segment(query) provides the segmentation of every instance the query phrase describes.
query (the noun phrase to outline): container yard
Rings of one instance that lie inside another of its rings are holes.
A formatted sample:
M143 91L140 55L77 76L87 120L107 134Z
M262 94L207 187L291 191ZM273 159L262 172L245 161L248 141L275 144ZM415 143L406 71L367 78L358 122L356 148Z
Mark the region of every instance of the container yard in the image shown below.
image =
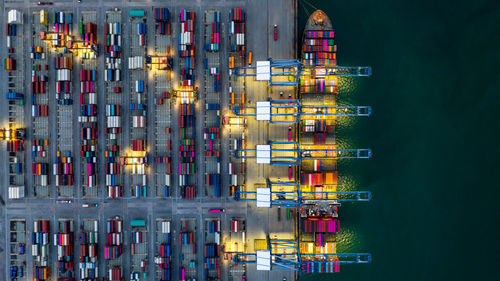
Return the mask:
M79 274L80 281L89 281L96 280L100 276L99 273L99 222L97 219L87 218L83 218L81 223L79 241L80 245Z
M141 219L134 219L130 221L130 224L132 236L130 242L131 256L130 281L139 281L148 280L148 230L147 225L145 220Z
M196 12L192 10L181 9L179 17L178 51L179 57L180 74L181 81L176 94L177 103L179 103L179 133L180 137L179 154L179 168L178 166L180 194L183 199L193 199L197 197L197 180L196 173L197 169L196 154L196 121L195 106L197 99L197 88L195 88L195 69L196 65L195 46L195 32Z
M20 280L18 281L26 280L26 247L27 243L26 228L26 221L23 219L11 219L9 225L9 243L8 247L9 251L9 275L10 279Z
M154 92L154 130L154 147L150 148L155 151L152 164L155 172L154 181L156 187L155 194L157 198L166 198L172 196L173 177L172 172L173 165L172 158L172 121L173 99L172 71L173 67L172 30L172 20L169 8L154 8L153 12L155 20L154 43L154 55L148 56L149 68L153 74Z
M74 239L74 223L73 219L58 219L58 228L57 233L54 234L54 238L53 243L56 248L57 256L57 265L56 269L57 273L57 280L75 280L75 263L74 250L75 246Z
M155 255L154 260L155 268L155 280L166 281L173 280L172 273L172 234L171 230L172 224L170 219L166 218L159 218L156 220L155 243Z
M129 35L130 42L129 49L128 68L130 89L129 104L129 125L129 138L131 143L130 152L126 153L122 159L122 164L127 166L127 169L130 176L130 195L134 198L145 198L149 195L147 174L148 164L147 137L148 133L147 120L148 107L147 80L148 75L145 64L145 57L147 53L147 19L145 10L130 10L129 15L129 23L131 27Z
M221 14L219 10L210 10L205 12L204 19L204 59L203 64L204 74L204 98L203 96L204 106L203 110L205 111L203 133L205 157L204 168L205 186L204 195L211 197L222 197L220 170L221 172L220 137L220 122L221 102L220 95L221 89L220 60L220 22Z
M106 106L105 113L106 119L104 132L106 141L105 156L105 191L106 197L111 199L123 197L123 186L124 182L123 175L123 168L120 162L121 150L123 146L122 113L124 109L123 104L124 97L122 93L123 85L122 78L123 72L122 59L122 11L108 10L106 11L104 28L105 32L105 64L104 68L105 94L105 102Z
M184 281L193 281L197 279L198 273L198 269L197 265L198 261L197 254L197 244L196 240L197 236L197 220L194 218L181 218L180 221L179 246L180 247L179 262L179 280Z
M370 107L344 107L339 81L344 76L366 76L362 66L360 71L337 65L337 43L333 28L323 13L309 21L304 34L297 34L295 1L276 0L284 12L262 9L270 0L219 3L175 0L150 6L145 2L123 3L54 1L54 5L29 4L28 8L15 1L3 3L5 32L0 39L5 81L0 84L7 102L2 103L0 137L5 149L0 154L5 164L2 176L5 188L0 193L1 223L7 231L1 236L9 250L1 252L0 280L118 281L271 280L296 280L301 273L331 273L340 271L345 264L370 262L371 256L365 253L343 253L339 210L344 202L369 201L371 193L349 189L341 184L347 180L338 165L342 159L370 158L371 150L341 147L337 142L339 116L350 118L369 115ZM279 36L274 40L275 23ZM325 24L317 26L318 17Z
M25 174L25 128L25 88L24 79L25 63L24 32L25 28L24 19L24 14L20 11L12 10L7 13L7 19L5 23L5 40L7 49L7 53L3 57L5 73L3 77L7 77L5 103L8 114L3 122L2 134L1 139L5 141L7 149L8 155L5 159L8 164L8 183L5 183L8 188L8 199L22 199L26 197Z
M228 131L230 159L229 158L228 169L230 177L230 194L234 196L236 192L244 190L245 176L245 158L239 159L234 156L235 150L245 147L246 119L232 114L232 110L235 105L245 105L245 78L240 76L233 75L233 70L236 67L243 67L246 65L245 34L245 10L242 8L232 8L229 13L229 20L230 18L228 37L229 44L228 49L229 81L229 91L230 97L229 108L230 110L228 115L224 116L224 125Z
M50 162L50 134L49 123L50 119L49 112L50 106L49 97L50 93L49 72L50 67L49 58L48 47L40 38L40 33L44 32L48 32L48 13L46 10L34 11L32 15L33 21L33 30L32 41L33 43L30 55L31 61L31 80L30 89L32 109L32 171L37 171L48 170L48 166ZM48 174L42 174L33 172L32 191L34 196L38 198L45 198L50 196L49 178Z
M94 11L83 11L81 14L77 43L73 42L77 47L75 47L78 57L81 62L80 75L80 104L81 110L78 119L80 126L80 155L81 159L80 163L81 185L83 197L88 198L96 198L98 195L98 178L97 173L99 153L98 152L98 112L99 108L98 103L98 99L99 91L98 87L97 52L97 13Z
M106 262L106 276L107 280L112 281L122 281L124 277L123 259L123 255L124 249L123 250L124 238L124 230L123 219L117 215L116 217L108 219L106 223L106 240L104 248L104 258Z
M221 278L221 224L220 219L216 218L205 219L205 230L204 237L205 241L204 250L204 280L220 280Z

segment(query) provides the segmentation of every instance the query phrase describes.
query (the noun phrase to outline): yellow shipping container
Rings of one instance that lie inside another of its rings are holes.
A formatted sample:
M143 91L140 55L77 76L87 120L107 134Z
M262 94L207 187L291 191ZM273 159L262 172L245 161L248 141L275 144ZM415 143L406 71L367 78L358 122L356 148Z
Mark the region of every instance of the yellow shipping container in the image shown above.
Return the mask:
M44 10L41 10L40 13L40 24L42 24L47 25L48 23L48 12Z
M266 239L255 239L254 241L254 245L255 251L260 250L267 250L267 244Z

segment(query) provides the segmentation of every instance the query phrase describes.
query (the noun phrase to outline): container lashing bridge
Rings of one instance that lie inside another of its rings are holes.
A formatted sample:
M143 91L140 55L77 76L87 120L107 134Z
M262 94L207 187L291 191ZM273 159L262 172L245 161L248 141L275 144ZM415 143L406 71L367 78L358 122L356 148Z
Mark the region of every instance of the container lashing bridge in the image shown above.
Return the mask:
M255 149L251 149L241 148L234 151L234 157L242 159L256 159L256 164L285 165L299 165L303 159L315 160L326 159L370 159L372 154L371 149L345 149L335 148L335 146L326 146L322 148L306 149L301 148L298 142L270 142L265 145L256 145Z
M236 191L234 195L234 200L249 201L255 201L258 207L281 208L298 208L304 205L313 205L321 203L338 204L341 202L351 202L370 201L372 196L371 191L301 191L298 183L293 181L283 182L285 181L270 181L268 178L267 183L267 187L260 187L256 188L256 191Z
M302 116L306 117L323 117L346 116L370 116L371 112L371 106L311 106L301 104L299 100L295 99L270 99L267 101L256 102L256 106L235 106L233 109L233 113L238 116L255 116L257 120L264 121L268 121L271 123L296 123L300 121Z
M268 81L268 86L297 86L301 76L302 77L324 77L328 76L351 77L369 77L372 73L371 67L365 66L311 66L305 65L300 61L296 59L274 59L270 58L266 61L257 61L255 66L236 67L231 70L231 74L239 76L255 76L257 81ZM289 79L282 79L286 77ZM277 81L273 80L274 77Z
M297 239L285 239L271 238L267 235L267 240L268 250L259 250L254 253L239 253L234 256L234 261L240 263L255 263L257 270L270 271L303 271L307 263L329 264L333 263L342 264L365 264L371 262L371 254L367 253L300 253Z

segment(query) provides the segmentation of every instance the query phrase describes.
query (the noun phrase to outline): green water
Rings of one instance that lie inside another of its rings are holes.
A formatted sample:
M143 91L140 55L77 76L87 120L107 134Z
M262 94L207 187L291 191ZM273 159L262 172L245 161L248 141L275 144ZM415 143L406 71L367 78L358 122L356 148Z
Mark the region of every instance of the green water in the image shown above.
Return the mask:
M343 176L349 176L348 183L371 190L374 196L371 202L343 206L340 213L342 232L339 250L353 252L371 252L374 260L370 265L348 265L341 267L341 272L333 275L308 275L300 280L500 280L500 224L499 191L500 171L497 161L499 153L500 121L500 1L377 1L373 0L319 1L309 0L313 5L324 10L331 18L335 29L338 47L337 61L341 65L368 65L373 67L373 75L369 78L360 78L341 98L347 104L371 105L375 111L370 118L352 122L342 127L341 140L352 147L371 147L375 153L373 159L347 162L340 166ZM300 6L300 27L308 17Z

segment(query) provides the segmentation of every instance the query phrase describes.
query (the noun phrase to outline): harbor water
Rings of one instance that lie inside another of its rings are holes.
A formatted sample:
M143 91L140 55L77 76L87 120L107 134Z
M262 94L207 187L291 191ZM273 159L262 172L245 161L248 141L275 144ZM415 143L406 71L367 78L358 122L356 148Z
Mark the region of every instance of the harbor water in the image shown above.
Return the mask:
M373 109L372 117L341 121L339 128L339 142L341 146L373 149L373 159L341 162L339 166L340 174L347 188L373 191L373 200L367 203L344 204L340 210L341 230L338 252L370 252L374 258L370 265L341 265L341 273L301 276L302 281L351 280L411 281L416 280L498 280L500 268L496 263L500 260L499 224L500 204L496 201L500 193L498 158L500 87L500 1L403 1L391 0L383 1L367 0L333 1L307 0L312 6L301 0L299 8L299 27L303 28L308 15L316 8L324 10L332 21L338 46L337 61L339 65L366 65L374 68L371 78L342 79L339 102L353 105L371 105Z

